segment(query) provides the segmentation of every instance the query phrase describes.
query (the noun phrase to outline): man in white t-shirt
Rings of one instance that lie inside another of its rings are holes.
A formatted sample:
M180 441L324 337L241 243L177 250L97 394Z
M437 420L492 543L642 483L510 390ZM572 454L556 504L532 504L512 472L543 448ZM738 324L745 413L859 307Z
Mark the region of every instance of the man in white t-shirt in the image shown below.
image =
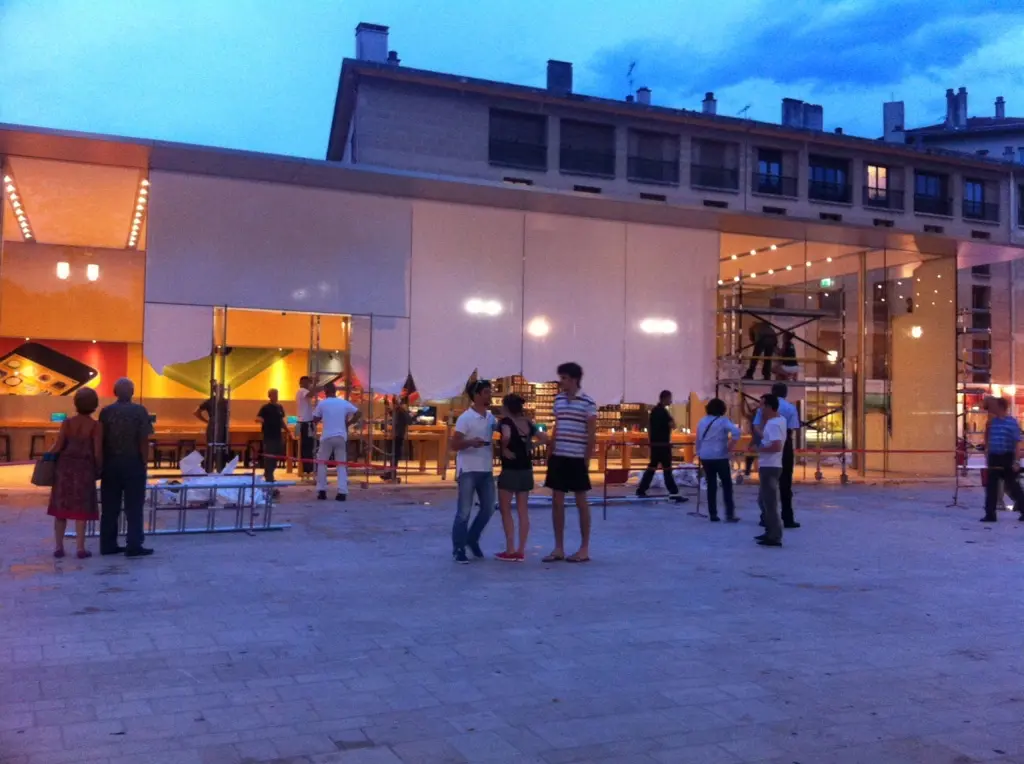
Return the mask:
M484 556L479 544L481 535L495 509L495 487L493 473L493 435L497 427L496 419L489 410L491 403L491 386L488 380L479 380L466 387L471 406L457 419L450 447L457 452L457 508L452 531L453 558L456 563L467 564L469 560L466 554L467 547L478 560ZM480 509L470 526L470 519L475 497L479 499Z
M759 483L759 496L758 500L765 526L765 533L755 538L761 546L782 547L783 528L778 511L778 496L779 482L783 469L783 449L787 436L786 419L779 415L779 398L772 394L766 394L761 397L760 415L761 419L761 439L758 445Z
M324 388L325 399L318 404L313 413L313 420L322 423L320 444L317 454L317 478L318 500L327 499L327 461L337 461L337 501L346 501L348 492L347 479L347 440L348 428L362 416L355 405L338 396L334 383L328 383Z

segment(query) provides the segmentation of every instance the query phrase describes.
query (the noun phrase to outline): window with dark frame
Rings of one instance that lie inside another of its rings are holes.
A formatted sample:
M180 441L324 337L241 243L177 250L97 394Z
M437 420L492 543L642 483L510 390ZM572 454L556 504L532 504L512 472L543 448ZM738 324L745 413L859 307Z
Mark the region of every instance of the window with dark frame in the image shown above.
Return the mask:
M868 199L875 201L887 201L889 188L888 167L877 165L867 165L867 179Z
M991 217L989 207L986 203L984 182L980 180L965 178L963 185L963 216L975 219L987 219Z
M694 139L692 143L693 155L691 166L691 185L698 187L720 189L734 191L739 189L738 150L737 144L707 139Z
M757 171L754 178L753 189L757 193L792 196L796 196L795 187L795 179L785 179L782 174L783 160L783 152L777 149L759 148L757 152ZM786 180L792 180L794 187L790 188Z
M546 116L499 109L490 109L489 132L489 162L495 165L543 171L547 171L547 138L548 128Z
M941 215L947 216L951 214L950 201L948 197L948 177L937 173L922 171L915 171L914 208L916 212Z
M615 127L610 125L562 119L560 125L560 170L565 173L604 177L615 177Z
M677 135L638 130L630 130L628 136L627 174L629 180L674 185L679 183L679 139Z
M815 200L846 203L850 202L849 173L849 160L815 155L811 155L809 161L809 176L808 197Z

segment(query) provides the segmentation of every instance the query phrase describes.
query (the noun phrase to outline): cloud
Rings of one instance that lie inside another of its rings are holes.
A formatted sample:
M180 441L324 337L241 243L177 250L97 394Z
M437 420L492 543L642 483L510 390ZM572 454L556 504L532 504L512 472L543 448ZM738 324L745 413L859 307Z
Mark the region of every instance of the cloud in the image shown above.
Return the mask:
M803 0L787 5L780 3L762 4L755 13L737 19L731 34L719 36L714 50L696 51L666 35L631 39L598 53L592 65L597 77L608 84L619 82L630 60L640 60L649 87L679 88L688 86L691 92L725 88L754 78L784 83L873 86L893 84L923 71L955 68L981 44L1001 32L1007 19L1014 18L1020 24L1020 0L987 0L983 12L960 0L906 0L900 4L881 0L847 0L829 3Z

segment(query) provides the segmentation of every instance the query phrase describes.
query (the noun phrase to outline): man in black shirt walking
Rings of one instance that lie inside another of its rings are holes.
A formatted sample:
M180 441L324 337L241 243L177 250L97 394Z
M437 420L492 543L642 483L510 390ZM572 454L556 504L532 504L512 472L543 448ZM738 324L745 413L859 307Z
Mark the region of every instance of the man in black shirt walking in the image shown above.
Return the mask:
M668 407L672 405L672 391L665 390L660 393L658 404L651 411L649 424L650 462L642 477L636 493L638 497L644 498L659 465L663 470L665 486L673 500L680 502L687 500L679 495L672 471L672 457L671 434L675 427L675 422Z

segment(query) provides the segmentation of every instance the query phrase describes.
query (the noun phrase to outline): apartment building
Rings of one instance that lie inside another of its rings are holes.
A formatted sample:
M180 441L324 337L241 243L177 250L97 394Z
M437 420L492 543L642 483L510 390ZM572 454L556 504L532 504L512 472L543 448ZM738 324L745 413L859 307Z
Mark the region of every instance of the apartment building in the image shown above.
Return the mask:
M344 61L327 159L352 164L551 189L565 192L855 226L885 228L984 242L1024 241L1018 232L1017 197L1011 190L1010 173L1003 161L892 141L876 141L823 131L823 107L791 99L783 100L779 125L718 115L715 95L709 91L698 111L657 106L655 94L645 87L620 101L574 93L572 63L548 61L546 88L534 88L409 68L388 47L388 27L362 23L357 30L358 58Z
M994 383L1001 386L1015 385L1016 379L1016 358L1024 347L1024 320L1019 319L1022 296L1015 285L1024 277L1024 267L1019 260L964 267L959 272L958 307L961 314L961 325L967 331L962 341L962 351L970 366L965 380L973 385ZM946 112L943 122L905 130L904 103L898 102L886 103L883 108L883 138L887 141L996 159L1017 167L1011 169L1011 211L1018 227L1024 226L1024 117L1007 117L1005 97L998 96L989 115L970 116L968 106L968 91L966 87L945 90ZM983 184L968 181L964 185L963 214L985 218L995 215Z

